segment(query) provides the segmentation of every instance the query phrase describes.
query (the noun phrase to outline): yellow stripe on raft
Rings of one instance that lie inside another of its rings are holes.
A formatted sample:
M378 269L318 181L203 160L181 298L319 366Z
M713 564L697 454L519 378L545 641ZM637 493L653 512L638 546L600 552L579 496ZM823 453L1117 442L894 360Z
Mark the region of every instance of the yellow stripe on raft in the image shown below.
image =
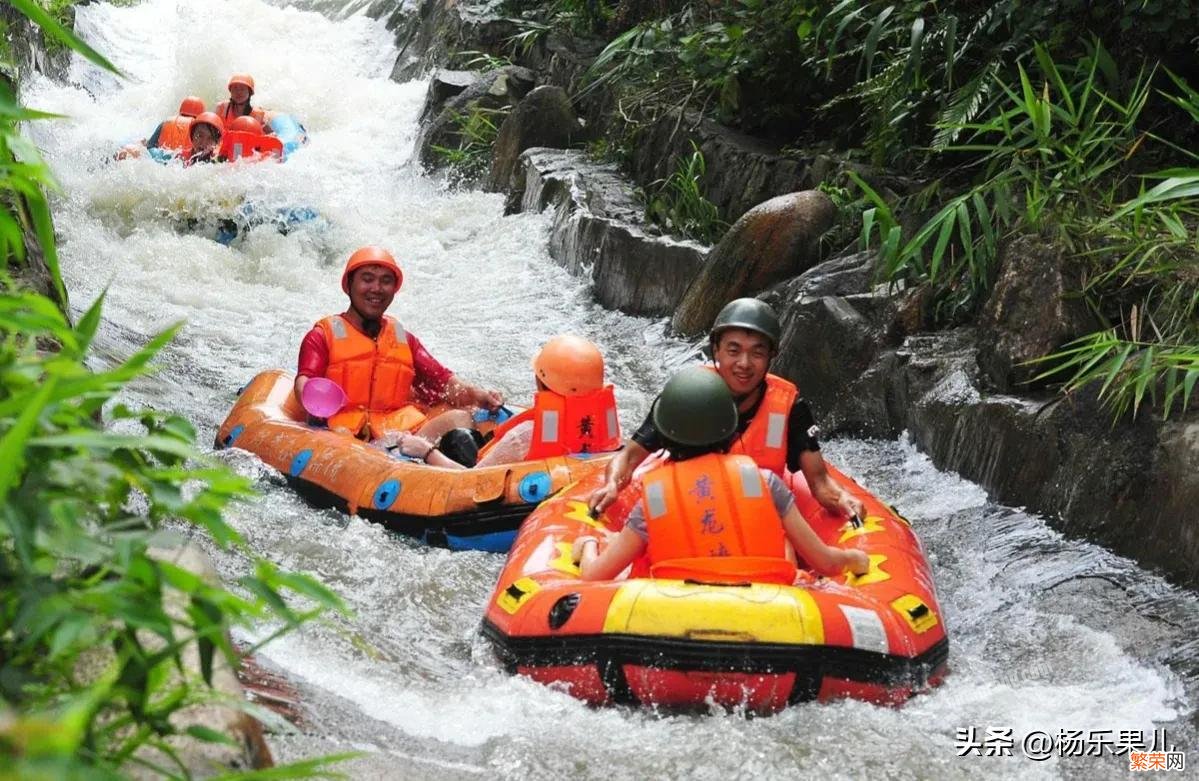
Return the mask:
M755 584L733 587L692 584L681 581L640 579L623 584L614 597L605 618L604 632L608 633L738 642L772 642L794 644L820 644L824 642L823 625L817 603L805 590L773 584Z

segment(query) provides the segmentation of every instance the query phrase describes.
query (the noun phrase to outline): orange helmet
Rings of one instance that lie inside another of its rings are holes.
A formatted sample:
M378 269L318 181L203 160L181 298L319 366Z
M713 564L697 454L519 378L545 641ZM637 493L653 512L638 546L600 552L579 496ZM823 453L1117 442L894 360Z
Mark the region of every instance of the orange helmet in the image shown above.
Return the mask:
M258 120L251 116L247 115L237 117L231 121L228 127L230 131L246 132L261 135L263 134L263 126Z
M195 117L205 111L205 105L203 100L195 96L188 96L183 99L180 105L178 113L183 116Z
M349 278L354 271L364 266L373 265L386 267L395 273L397 281L396 288L397 292L401 287L403 280L403 274L391 253L379 246L366 246L357 250L349 257L342 275L341 283L342 291L349 295Z
M189 131L189 137L195 128L201 125L208 125L213 128L218 139L223 134L224 130L223 122L219 116L212 112L206 111L201 113L193 119Z
M252 95L255 90L255 85L253 77L248 74L234 74L229 78L228 87L230 88L235 85L239 84L247 87L251 92Z
M532 364L535 375L551 391L566 396L579 396L589 394L602 388L604 384L604 365L603 358L598 348L588 340L572 334L554 336L542 348L533 360Z

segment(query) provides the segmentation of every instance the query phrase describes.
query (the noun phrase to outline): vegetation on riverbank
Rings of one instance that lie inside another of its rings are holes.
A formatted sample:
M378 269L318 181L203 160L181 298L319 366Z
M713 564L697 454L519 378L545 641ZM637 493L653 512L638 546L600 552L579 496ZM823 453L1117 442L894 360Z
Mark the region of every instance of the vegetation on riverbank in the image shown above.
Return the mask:
M122 778L134 767L175 778L188 776L173 738L235 745L233 737L204 726L179 727L173 716L199 702L246 708L248 703L222 701L212 686L215 661L222 657L236 668L239 656L228 635L232 626L271 626L275 637L329 610L345 611L341 598L310 577L282 571L260 558L233 591L207 581L151 550L174 544L180 535L201 529L220 548L245 544L222 515L231 502L250 496L251 483L196 449L194 429L186 419L168 412L132 409L113 401L127 384L152 370L152 361L180 328L168 328L116 367L92 372L91 346L101 322L103 294L72 325L64 312L66 296L56 258L54 229L44 189L54 189L54 178L35 147L20 134L20 122L52 121L54 116L21 107L8 85L0 81L0 247L0 563L0 768L16 778ZM13 5L52 35L101 66L116 70L30 0L13 0ZM32 262L46 265L59 300L25 290L13 280ZM323 772L329 758L271 770L271 779ZM199 659L198 672L184 662L190 657Z
M967 323L977 314L996 278L1002 249L1016 235L1033 234L1066 250L1073 296L1087 303L1094 329L1045 359L1045 374L1067 392L1098 380L1116 415L1148 405L1167 415L1191 404L1199 368L1199 157L1190 151L1199 135L1199 72L1191 56L1199 4L1145 0L1113 6L1077 0L975 2L971 0L839 0L727 0L713 3L684 0L556 0L550 3L509 0L504 9L524 28L510 43L516 60L552 33L599 37L608 42L575 87L576 100L606 99L615 108L607 150L631 149L655 116L672 107L691 111L773 142L786 152L835 154L864 175L826 185L857 192L861 242L880 251L879 278L895 284L926 286L933 293L932 325Z

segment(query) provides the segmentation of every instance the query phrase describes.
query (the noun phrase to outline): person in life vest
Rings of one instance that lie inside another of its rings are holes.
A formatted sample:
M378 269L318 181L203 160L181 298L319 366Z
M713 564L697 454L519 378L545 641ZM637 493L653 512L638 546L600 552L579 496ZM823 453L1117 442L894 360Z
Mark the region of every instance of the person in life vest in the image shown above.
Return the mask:
M621 440L613 387L604 383L604 361L599 349L591 342L575 334L554 336L541 349L532 361L537 390L532 407L504 422L479 454L478 466L483 466L582 453L595 453L619 449Z
M825 509L847 515L862 515L863 503L830 478L820 452L814 417L795 385L767 371L777 353L781 332L777 315L767 304L755 298L741 298L728 303L717 315L709 335L714 367L710 368L725 382L736 401L739 415L736 432L730 452L750 455L758 464L782 477L786 471L802 473L813 495ZM635 468L661 446L661 435L649 416L623 449L608 465L606 484L592 494L588 503L597 514L611 504L630 480Z
M390 442L404 454L437 465L450 466L449 459L437 451L434 443L451 428L473 428L473 416L464 409L454 409L429 419L423 410L429 405L445 402L456 407L482 407L496 410L504 401L499 393L467 384L439 363L424 347L419 339L385 313L402 284L403 275L391 253L381 247L369 246L356 250L347 261L340 284L349 298L349 307L344 313L323 318L305 335L300 349L295 392L298 399L310 377L325 377L337 382L348 396L347 406L327 420L329 428L376 441Z
M182 100L177 116L163 121L143 143L147 149L162 149L174 152L186 157L191 153L190 129L193 119L205 111L205 104L199 97L189 96Z
M203 112L193 119L189 131L192 149L190 155L186 158L185 166L190 166L198 163L221 162L219 154L219 147L224 128L222 120L214 112Z
M251 116L262 125L266 125L266 112L262 109L251 106L251 99L255 90L255 82L251 75L242 73L231 76L228 83L229 99L216 104L215 112L224 122L228 123L239 116Z
M220 157L232 161L244 158L260 159L270 156L278 160L283 159L283 144L276 138L264 134L263 124L251 116L239 116L226 124L226 131L221 140Z
M584 536L575 541L573 553L583 580L612 580L643 552L648 552L651 576L725 583L750 581L791 584L795 577L794 551L821 574L836 575L846 570L863 575L869 570L869 557L860 550L830 546L821 540L798 511L788 484L775 472L761 467L748 455L725 453L737 433L739 412L730 389L720 376L701 367L689 367L668 380L650 415L670 455L641 476L643 491L639 503L631 510L623 528L600 553L598 539Z

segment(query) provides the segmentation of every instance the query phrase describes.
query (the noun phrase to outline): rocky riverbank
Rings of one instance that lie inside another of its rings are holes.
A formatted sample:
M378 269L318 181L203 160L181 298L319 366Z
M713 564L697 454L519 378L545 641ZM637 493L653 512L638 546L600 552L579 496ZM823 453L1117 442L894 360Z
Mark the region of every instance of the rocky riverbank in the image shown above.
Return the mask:
M498 72L439 72L455 52L478 51L499 57L513 52L505 43L519 28L496 14L499 3L423 0L417 3L377 2L374 11L387 16L402 49L392 77L403 81L433 70L419 156L428 167L442 164L430 146L475 106L497 111L499 139L489 166L489 187L507 192L509 211L553 209L550 255L573 273L591 276L601 305L628 312L669 317L675 331L700 333L723 302L740 295L759 295L778 307L786 330L775 371L799 383L827 434L838 431L892 438L904 431L937 463L985 486L997 500L1044 513L1059 530L1095 540L1188 586L1199 584L1199 537L1192 528L1199 500L1199 413L1164 419L1151 411L1113 424L1091 388L1068 397L1030 382L1036 372L1026 364L1079 335L1077 306L1064 295L1062 255L1034 236L1016 239L1003 248L999 277L976 323L948 330L929 330L928 300L920 291L890 290L876 286L873 254L822 249L820 238L838 227L838 212L817 187L853 170L879 189L901 192L909 185L903 178L823 155L785 151L687 112L665 110L650 120L626 166L597 162L581 150L612 139L614 105L601 88L579 98L579 78L602 48L602 42L553 31ZM645 220L645 205L635 192L666 177L696 148L706 161L705 196L733 226L714 247L664 236Z

